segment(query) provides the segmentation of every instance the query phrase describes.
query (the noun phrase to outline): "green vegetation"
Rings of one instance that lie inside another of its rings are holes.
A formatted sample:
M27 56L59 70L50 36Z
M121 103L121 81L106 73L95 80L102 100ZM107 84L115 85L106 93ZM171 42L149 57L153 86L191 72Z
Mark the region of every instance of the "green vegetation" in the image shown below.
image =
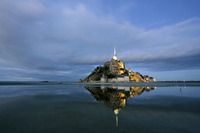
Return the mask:
M114 78L118 75L112 73L109 71L109 67L108 66L102 67L99 66L93 71L92 72L85 80L87 80L85 81L90 80L99 81L103 75L109 78Z
M129 75L127 70L126 72L125 70L124 75Z
M109 78L115 78L117 75L110 73L106 76Z

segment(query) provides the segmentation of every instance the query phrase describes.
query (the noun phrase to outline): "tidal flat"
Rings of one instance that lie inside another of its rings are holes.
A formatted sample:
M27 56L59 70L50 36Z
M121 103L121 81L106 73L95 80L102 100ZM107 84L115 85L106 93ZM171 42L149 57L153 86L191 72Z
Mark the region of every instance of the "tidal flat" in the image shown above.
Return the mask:
M37 84L33 85L29 84L17 85L0 85L0 133L42 133L46 132L50 133L83 132L88 133L92 132L99 133L125 132L144 133L167 133L171 132L182 133L200 133L200 85L196 83L185 84L161 83L159 84L134 84L45 84Z

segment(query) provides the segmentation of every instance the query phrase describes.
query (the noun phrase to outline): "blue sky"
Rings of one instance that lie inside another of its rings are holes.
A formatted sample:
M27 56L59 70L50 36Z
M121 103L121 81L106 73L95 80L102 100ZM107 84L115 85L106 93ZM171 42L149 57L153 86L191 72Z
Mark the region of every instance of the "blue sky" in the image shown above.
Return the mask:
M117 56L126 64L126 68L145 75L153 76L158 80L200 80L200 8L200 0L104 0L17 0L1 0L0 9L0 81L39 81L43 80L56 81L76 81L89 75L96 66L101 65L112 58L113 54L113 47L117 48Z

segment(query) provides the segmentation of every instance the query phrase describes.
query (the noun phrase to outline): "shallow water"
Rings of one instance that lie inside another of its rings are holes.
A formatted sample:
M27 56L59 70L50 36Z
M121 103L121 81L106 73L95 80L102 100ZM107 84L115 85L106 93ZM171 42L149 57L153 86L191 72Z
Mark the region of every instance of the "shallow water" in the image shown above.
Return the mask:
M190 133L200 133L200 86L179 86L175 85L173 86L161 85L161 87L132 87L132 85L117 84L107 85L101 85L70 84L66 85L0 85L0 133L47 133L86 132L86 133L93 132L124 132L147 133L154 133L158 132L167 133L171 132Z

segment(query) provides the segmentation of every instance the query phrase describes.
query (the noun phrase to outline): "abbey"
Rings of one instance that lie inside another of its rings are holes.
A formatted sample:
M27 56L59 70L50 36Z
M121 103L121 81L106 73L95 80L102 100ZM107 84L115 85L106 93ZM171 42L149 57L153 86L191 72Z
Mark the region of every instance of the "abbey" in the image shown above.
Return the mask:
M91 74L82 81L79 82L101 82L105 83L120 82L155 82L155 78L151 77L147 76L149 75L144 75L144 76L137 72L133 72L130 68L128 71L125 67L125 64L117 58L116 54L116 50L114 47L114 54L113 58L109 61L106 62L103 66L103 67L100 66L95 69Z

